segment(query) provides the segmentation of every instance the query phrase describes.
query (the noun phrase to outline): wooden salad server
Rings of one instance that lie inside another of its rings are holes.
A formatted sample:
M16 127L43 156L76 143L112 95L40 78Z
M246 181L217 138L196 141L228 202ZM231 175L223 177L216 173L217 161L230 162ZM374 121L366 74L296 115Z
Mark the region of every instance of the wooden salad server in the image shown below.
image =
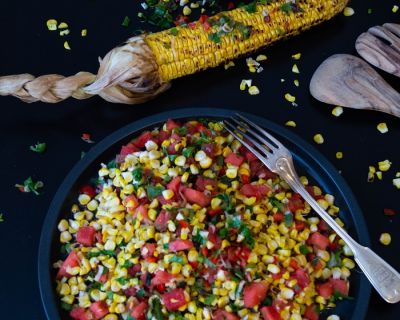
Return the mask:
M366 32L359 36L356 42L356 50L364 59L374 66L394 75L400 78L400 24L387 23L382 26L376 26L371 28Z
M373 110L387 113L400 118L400 94L391 87L370 65L360 58L346 54L337 54L330 57L321 64L315 72L311 80L310 87L311 95L318 100L329 104L358 109Z

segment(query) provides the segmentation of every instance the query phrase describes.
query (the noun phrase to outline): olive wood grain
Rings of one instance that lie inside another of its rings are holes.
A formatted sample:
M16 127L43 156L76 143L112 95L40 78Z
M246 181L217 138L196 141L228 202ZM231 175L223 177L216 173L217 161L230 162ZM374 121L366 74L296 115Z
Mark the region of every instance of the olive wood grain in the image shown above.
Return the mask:
M393 89L369 64L357 57L345 54L338 54L332 56L323 62L315 72L311 80L310 87L310 91L313 97L321 101L329 104L358 109L374 110L387 113L395 116L400 117L400 94Z
M364 59L376 67L381 69L400 78L400 25L391 23L387 23L382 26L376 26L371 28L366 32L359 36L356 42L356 50Z

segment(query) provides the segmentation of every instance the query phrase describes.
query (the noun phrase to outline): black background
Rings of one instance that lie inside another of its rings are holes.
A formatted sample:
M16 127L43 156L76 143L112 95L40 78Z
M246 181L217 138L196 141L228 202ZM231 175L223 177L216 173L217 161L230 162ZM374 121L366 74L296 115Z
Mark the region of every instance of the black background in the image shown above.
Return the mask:
M396 268L400 269L399 217L389 218L383 215L383 208L392 208L399 212L399 191L391 184L396 172L400 170L400 121L388 115L346 109L342 117L336 118L331 115L331 107L317 102L308 94L308 84L314 70L326 58L335 53L355 53L354 44L356 37L371 26L388 22L398 22L400 12L393 14L391 8L399 1L355 0L350 3L357 13L351 17L340 16L297 37L260 51L268 55L268 60L263 65L265 70L257 75L249 73L244 59L236 60L236 67L226 71L221 67L175 81L171 89L156 100L138 106L113 105L96 97L83 101L70 100L54 105L40 103L26 104L10 97L1 97L0 136L0 209L5 221L0 224L0 240L2 255L0 266L0 293L1 319L45 319L39 295L37 276L37 252L42 222L55 191L73 165L80 159L81 151L87 151L91 146L80 139L82 133L90 133L96 142L115 130L141 117L176 108L205 106L242 110L263 116L282 125L288 120L295 120L298 126L292 130L311 143L314 134L320 132L325 136L325 143L318 148L341 172L355 194L364 213L370 233L373 248ZM27 72L36 75L55 73L68 75L81 71L96 72L98 65L97 58L128 38L139 25L122 28L121 23L126 14L135 21L139 1L129 0L107 1L94 0L46 1L2 1L0 3L0 75L23 73ZM367 319L400 319L400 306L386 304L373 292ZM65 39L47 30L46 20L52 18L70 24L71 33L68 37L72 50L68 52L62 47ZM368 166L389 158L393 163L391 171L384 173L383 181L366 182ZM22 182L29 176L46 183L42 195L22 194L13 185ZM251 78L261 91L259 96L251 96L239 90L240 80ZM300 88L294 88L291 54L302 52L302 59L298 61ZM29 146L39 141L47 143L48 149L43 156L29 151ZM393 243L385 248L378 241L381 232L391 232ZM299 106L295 108L282 98L286 91L296 95ZM375 127L380 122L387 122L390 131L382 136ZM381 72L387 81L399 90L400 80ZM344 159L338 161L335 157L336 150L344 152ZM80 38L81 28L88 28L88 37ZM367 13L368 8L372 8L372 14Z

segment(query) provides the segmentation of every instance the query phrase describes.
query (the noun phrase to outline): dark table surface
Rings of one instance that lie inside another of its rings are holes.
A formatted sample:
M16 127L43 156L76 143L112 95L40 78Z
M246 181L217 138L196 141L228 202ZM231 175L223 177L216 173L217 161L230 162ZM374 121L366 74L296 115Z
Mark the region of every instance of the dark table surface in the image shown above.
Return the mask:
M392 13L392 6L399 3L393 0L353 0L350 5L356 10L353 17L340 16L297 37L260 51L268 55L268 61L263 63L265 71L255 75L248 72L244 59L237 60L235 68L224 71L222 67L211 70L174 82L171 89L156 100L138 106L113 105L96 97L83 101L68 100L56 105L39 103L26 104L9 97L0 97L1 114L0 121L0 186L1 194L0 211L5 219L0 224L0 241L2 252L0 267L0 304L2 308L1 319L46 319L40 300L37 277L37 252L42 223L53 195L70 169L91 146L80 139L82 133L90 133L96 142L117 129L137 119L166 110L187 107L212 107L236 109L254 113L280 124L293 119L298 125L292 130L311 143L313 135L318 132L324 135L325 143L317 147L340 171L354 192L365 215L371 238L372 248L395 267L400 270L399 216L390 218L383 215L383 208L392 208L399 212L400 191L391 184L396 172L400 170L400 120L384 114L346 109L342 117L336 118L331 115L331 107L317 102L309 95L308 86L312 73L323 60L334 53L355 53L354 43L357 36L372 26L386 22L399 22L399 13ZM126 14L135 20L139 1L121 0L116 2L87 0L74 1L26 0L18 1L2 0L0 4L0 75L30 72L35 75L54 73L69 75L82 70L96 72L97 58L129 37L137 26L122 27L121 23ZM373 292L367 319L400 319L400 305L388 305ZM45 23L50 18L68 22L71 30L69 40L72 50L68 52L63 48L63 38L47 30ZM368 166L389 158L393 163L390 171L384 173L383 181L366 182ZM30 176L45 183L41 196L19 192L13 185L24 180ZM240 80L251 77L261 90L261 95L251 96L239 90ZM302 59L298 61L300 88L294 88L291 54L302 52ZM48 149L43 156L29 151L29 146L39 141L47 143ZM391 232L393 243L385 248L378 241L381 232ZM297 96L298 107L292 106L282 98L287 91ZM382 74L396 89L400 89L400 81L382 72ZM380 122L386 122L390 131L383 135L375 127ZM81 28L88 28L88 37L80 38ZM341 161L335 158L336 150L345 154Z

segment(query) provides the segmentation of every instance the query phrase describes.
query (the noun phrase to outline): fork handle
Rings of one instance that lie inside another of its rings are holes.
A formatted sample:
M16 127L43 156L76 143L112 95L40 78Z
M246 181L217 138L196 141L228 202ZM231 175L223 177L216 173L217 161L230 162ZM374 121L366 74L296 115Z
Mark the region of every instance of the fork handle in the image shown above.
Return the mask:
M384 300L390 303L396 303L400 301L400 274L386 262L370 249L359 244L342 228L334 220L318 203L306 190L300 181L294 167L291 159L281 158L276 161L276 166L278 173L290 186L293 190L300 194L321 217L347 244L354 254L355 260L374 287Z

